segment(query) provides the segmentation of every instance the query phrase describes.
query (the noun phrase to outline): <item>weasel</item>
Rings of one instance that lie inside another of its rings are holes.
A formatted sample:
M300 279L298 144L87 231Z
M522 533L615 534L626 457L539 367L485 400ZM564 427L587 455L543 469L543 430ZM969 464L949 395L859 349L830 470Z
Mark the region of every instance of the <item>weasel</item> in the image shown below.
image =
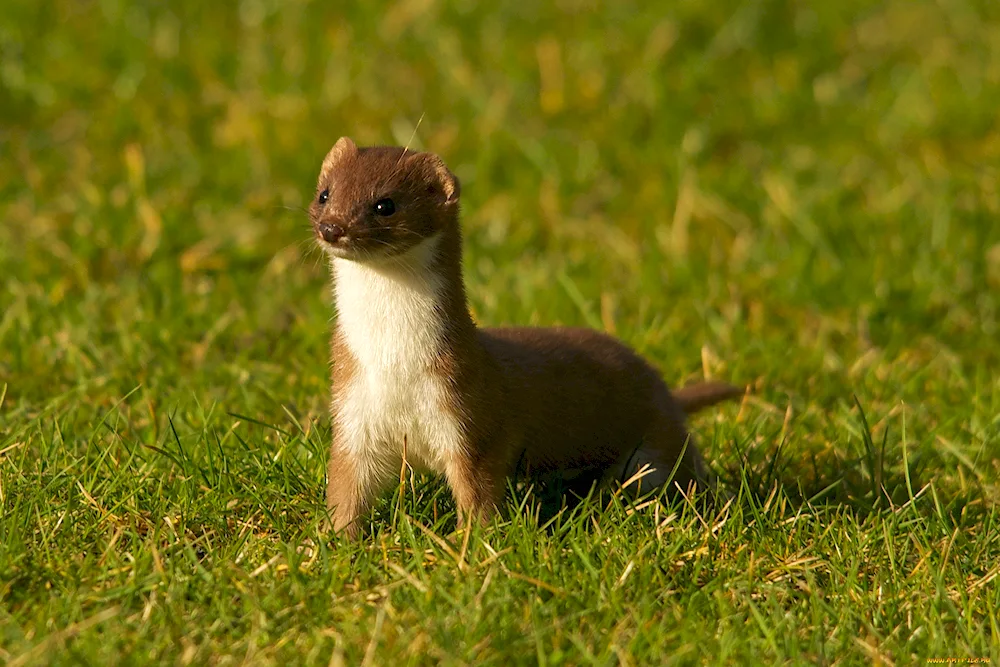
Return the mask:
M645 489L672 481L681 486L706 487L708 469L685 427L685 414L743 393L724 383L702 383L671 393L655 369L622 342L600 332L581 328L476 327L468 309L462 273L459 215L460 183L437 155L385 146L359 148L346 136L337 141L323 161L309 215L317 240L331 259L336 315L332 339L332 444L329 457L326 496L333 530L353 536L376 495L398 477L402 464L444 475L453 493L461 521L486 521L497 511L509 476L524 473L568 480L585 492L594 481L627 480L642 469Z

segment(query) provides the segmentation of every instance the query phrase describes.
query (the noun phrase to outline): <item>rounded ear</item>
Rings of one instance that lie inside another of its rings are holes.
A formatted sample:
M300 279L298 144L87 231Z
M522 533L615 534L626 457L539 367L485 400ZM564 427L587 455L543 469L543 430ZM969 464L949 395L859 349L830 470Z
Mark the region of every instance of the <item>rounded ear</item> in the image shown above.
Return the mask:
M424 163L430 176L443 193L446 204L451 204L457 202L460 196L460 184L458 179L447 167L440 157L431 153L419 153L416 157Z
M326 173L339 161L345 157L356 153L358 149L355 143L349 138L345 136L340 138L333 146L324 159L321 169L321 173Z

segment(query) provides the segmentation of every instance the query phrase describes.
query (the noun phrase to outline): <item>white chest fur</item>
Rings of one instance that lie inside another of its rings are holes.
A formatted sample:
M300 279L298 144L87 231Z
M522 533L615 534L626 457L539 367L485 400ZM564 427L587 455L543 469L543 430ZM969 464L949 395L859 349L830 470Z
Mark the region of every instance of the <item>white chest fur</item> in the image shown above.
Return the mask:
M384 474L398 472L405 437L407 462L415 467L441 472L449 455L461 447L460 429L453 413L447 409L444 382L434 371L444 330L439 305L443 284L431 265L439 239L433 237L398 258L377 263L363 263L333 258L338 325L358 367L346 386L335 388L335 428L342 429L341 440L358 458Z

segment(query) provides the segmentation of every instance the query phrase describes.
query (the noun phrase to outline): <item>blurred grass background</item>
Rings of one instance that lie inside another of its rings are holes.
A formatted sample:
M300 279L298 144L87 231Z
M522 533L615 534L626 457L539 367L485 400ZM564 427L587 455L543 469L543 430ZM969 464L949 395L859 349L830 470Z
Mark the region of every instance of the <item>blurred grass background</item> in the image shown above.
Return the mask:
M356 4L255 0L232 3L13 0L0 9L0 469L4 553L0 560L8 657L65 645L58 633L92 612L94 591L121 569L109 510L154 578L166 576L155 545L180 549L203 524L223 554L248 549L263 562L314 529L321 496L326 419L330 306L326 269L312 247L305 212L322 156L341 134L363 143L407 143L440 153L462 180L467 276L472 309L482 323L582 324L613 331L650 358L673 384L708 375L753 385L754 399L695 422L713 467L764 499L774 484L795 506L809 499L862 513L884 501L903 502L932 481L939 530L920 523L929 544L957 533L979 536L941 591L985 581L967 610L972 634L958 636L945 615L916 652L891 627L872 644L900 657L948 646L969 654L998 643L996 571L983 561L1000 553L995 517L1000 453L1000 222L1000 5L984 0L798 3L776 0L649 3L570 0L539 4L415 1ZM826 655L735 628L733 655ZM601 639L587 649L607 660L683 644L662 630L620 651ZM190 660L268 644L234 630L235 644L198 643ZM228 487L210 476L210 441L242 471ZM236 451L229 412L283 429L250 431ZM542 632L575 665L584 653L557 628ZM148 589L122 582L123 610L148 604ZM345 633L336 645L362 660L369 635ZM232 540L234 516L259 527L250 544ZM330 566L322 591L344 587L338 563ZM163 536L162 516L194 523ZM221 604L230 589L206 585L203 594ZM152 628L130 651L168 638ZM398 575L372 564L368 583ZM546 539L523 527L513 545ZM481 636L459 640L465 661ZM718 586L747 569L741 558ZM275 462L283 452L294 452L295 465ZM874 656L850 641L841 650Z

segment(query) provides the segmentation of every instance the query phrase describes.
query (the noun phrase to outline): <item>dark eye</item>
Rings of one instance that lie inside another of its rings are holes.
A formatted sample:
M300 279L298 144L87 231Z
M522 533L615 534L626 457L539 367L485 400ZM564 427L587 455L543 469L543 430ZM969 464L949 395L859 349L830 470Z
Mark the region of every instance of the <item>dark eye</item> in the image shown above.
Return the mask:
M325 189L319 194L318 201L321 204L325 204L329 197L329 189Z
M377 215L385 217L393 215L396 209L394 202L391 199L385 198L376 202L374 206L374 210Z

